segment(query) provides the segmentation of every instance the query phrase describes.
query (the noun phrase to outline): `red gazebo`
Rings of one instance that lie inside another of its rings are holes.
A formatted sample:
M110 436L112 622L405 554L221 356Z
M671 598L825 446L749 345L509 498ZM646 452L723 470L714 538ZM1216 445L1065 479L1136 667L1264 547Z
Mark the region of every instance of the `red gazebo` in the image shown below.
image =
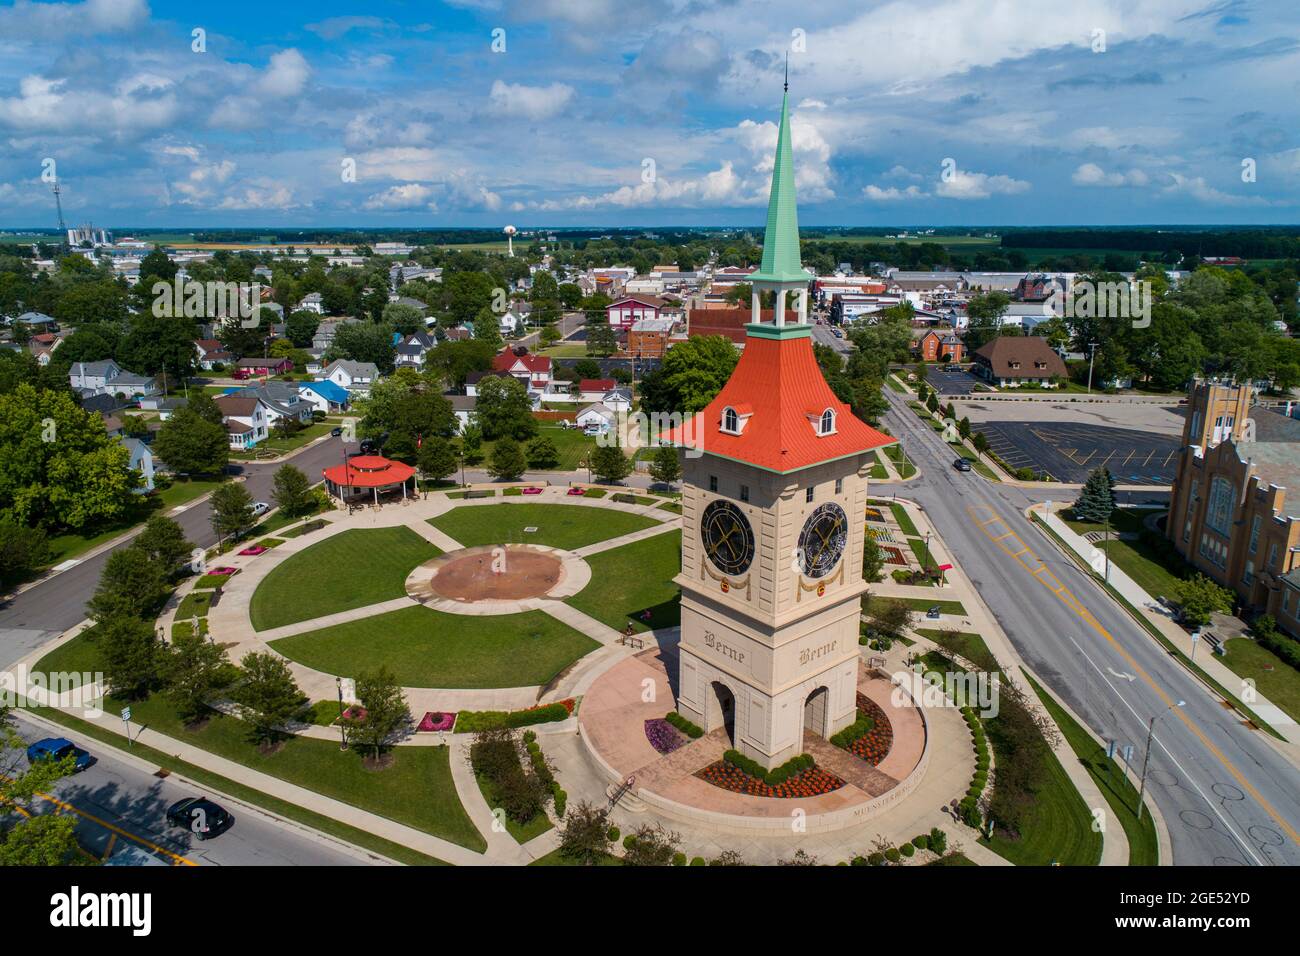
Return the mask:
M402 497L406 498L407 483L415 473L414 467L376 455L363 455L350 458L346 464L322 469L327 492L345 502L369 495L373 497L374 504L378 504L380 492L389 492L400 486Z

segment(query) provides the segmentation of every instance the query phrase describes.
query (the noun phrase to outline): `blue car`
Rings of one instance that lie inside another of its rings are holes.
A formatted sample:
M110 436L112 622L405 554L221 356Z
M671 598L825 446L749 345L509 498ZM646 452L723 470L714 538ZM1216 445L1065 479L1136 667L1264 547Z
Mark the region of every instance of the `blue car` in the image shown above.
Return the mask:
M90 754L76 746L70 741L65 738L45 738L30 745L27 749L27 757L30 764L35 764L42 761L49 760L61 761L70 754L75 756L75 770L80 771L85 769L93 762Z

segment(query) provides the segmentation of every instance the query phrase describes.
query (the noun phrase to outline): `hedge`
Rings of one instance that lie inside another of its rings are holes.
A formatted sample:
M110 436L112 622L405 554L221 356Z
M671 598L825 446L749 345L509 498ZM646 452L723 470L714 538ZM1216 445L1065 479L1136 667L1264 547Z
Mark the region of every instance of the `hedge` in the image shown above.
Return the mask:
M830 737L830 742L836 746L847 749L856 741L874 728L874 719L859 708L855 722Z
M789 778L815 766L815 762L812 756L806 753L798 755L769 771L756 762L735 750L724 751L723 759L743 772L762 781L770 786L778 786Z
M704 735L704 730L675 711L670 711L665 716L666 721L692 739L698 739Z
M506 728L512 729L540 723L563 721L570 716L570 712L563 703L558 702L543 706L517 711L459 711L455 727L456 733L467 733Z

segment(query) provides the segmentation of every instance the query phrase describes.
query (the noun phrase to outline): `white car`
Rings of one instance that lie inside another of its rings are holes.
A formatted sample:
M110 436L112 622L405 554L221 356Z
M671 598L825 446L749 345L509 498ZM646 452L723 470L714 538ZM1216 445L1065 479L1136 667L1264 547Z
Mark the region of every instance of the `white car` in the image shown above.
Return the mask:
M265 502L260 501L252 503L251 512L254 517L259 517L270 510L270 505Z

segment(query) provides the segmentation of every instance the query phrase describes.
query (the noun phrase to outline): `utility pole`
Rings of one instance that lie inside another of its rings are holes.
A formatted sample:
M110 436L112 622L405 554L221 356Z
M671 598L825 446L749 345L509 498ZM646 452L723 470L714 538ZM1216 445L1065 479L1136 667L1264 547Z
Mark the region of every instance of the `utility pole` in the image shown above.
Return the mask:
M1089 370L1087 391L1090 395L1093 375L1093 364L1095 355L1095 351L1098 343L1094 342L1089 342Z

